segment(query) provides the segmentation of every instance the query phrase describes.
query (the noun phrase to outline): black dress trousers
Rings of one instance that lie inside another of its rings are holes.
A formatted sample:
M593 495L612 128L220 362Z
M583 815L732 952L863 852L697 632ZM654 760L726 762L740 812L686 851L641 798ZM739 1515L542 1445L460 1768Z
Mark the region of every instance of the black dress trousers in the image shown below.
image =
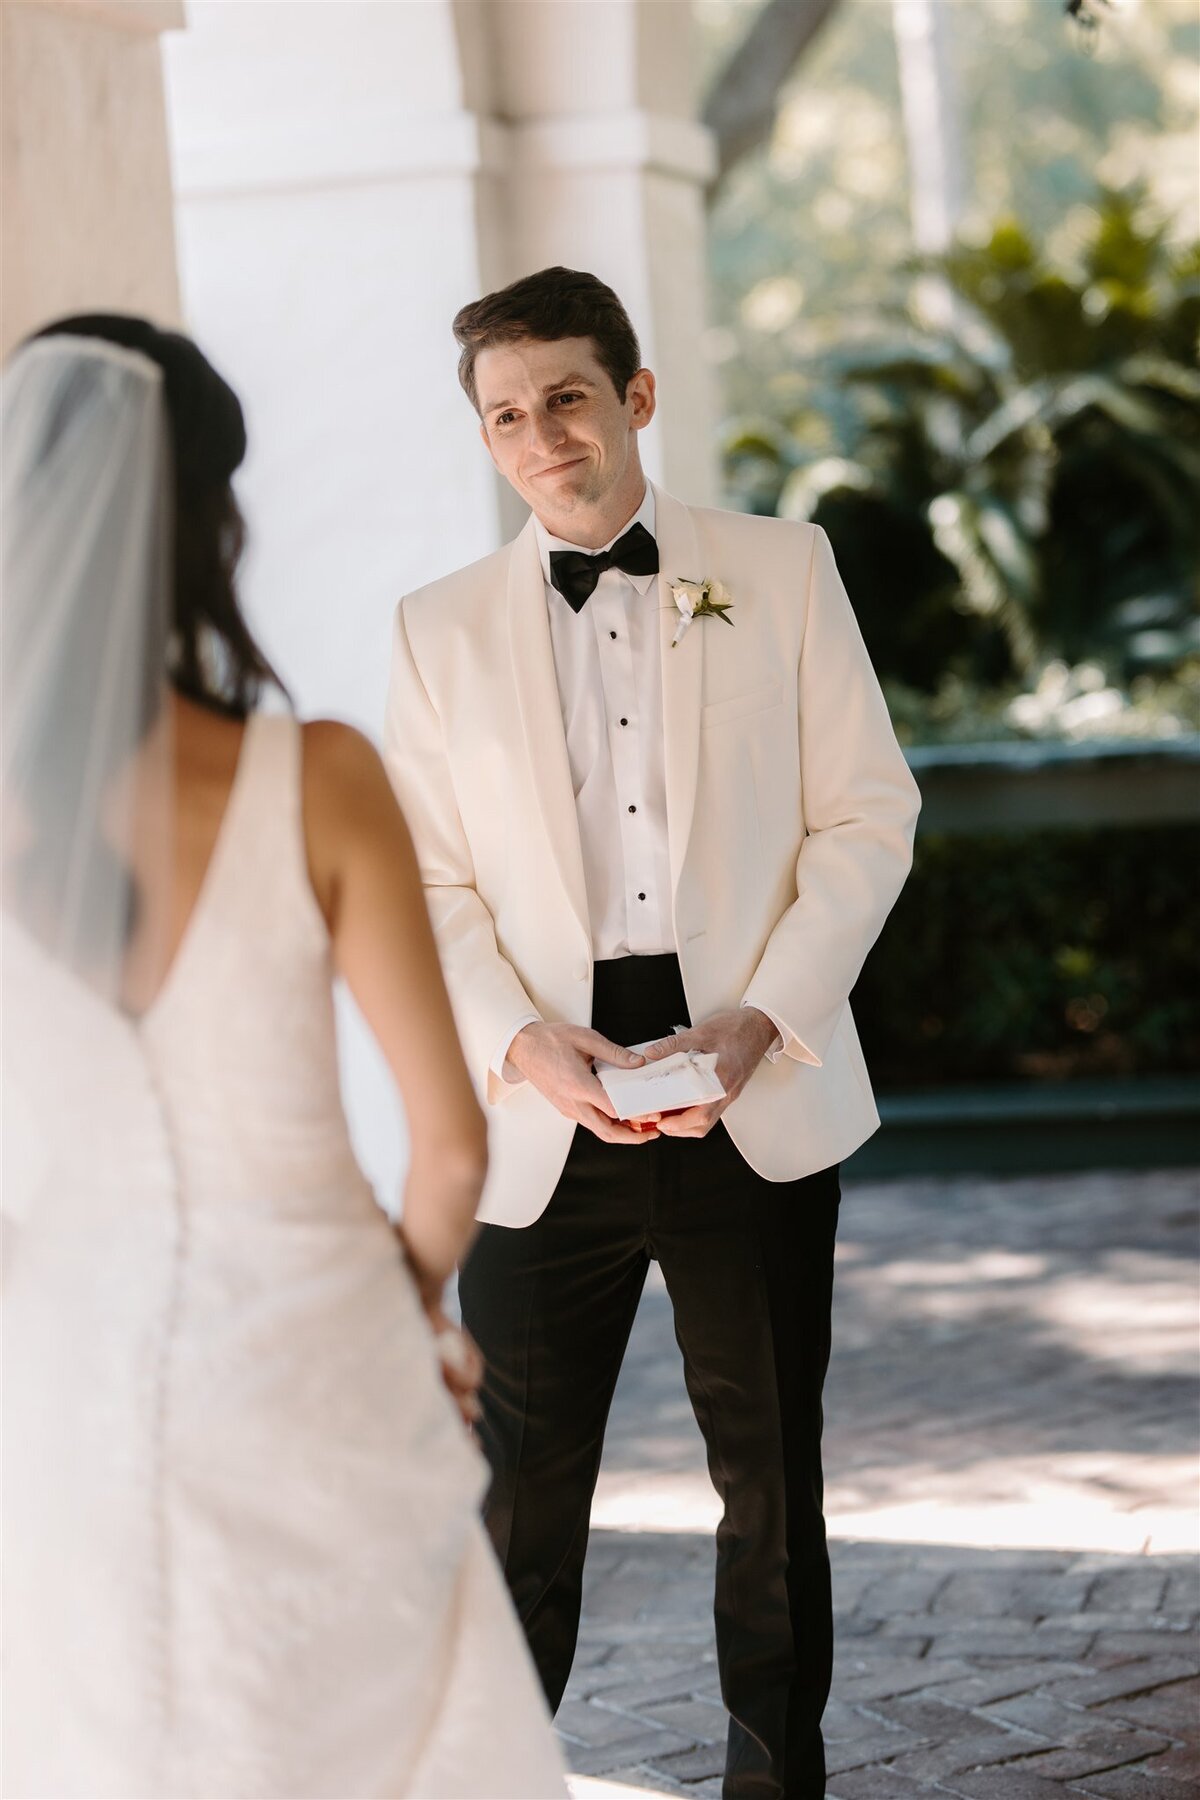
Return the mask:
M704 1140L658 1139L645 1146L606 1145L580 1126L546 1212L528 1229L484 1225L460 1276L462 1314L486 1361L481 1439L494 1471L486 1519L552 1709L561 1699L575 1651L591 1502L609 1407L649 1262L659 1261L672 1302L686 1382L724 1512L717 1534L715 1621L722 1694L730 1714L725 1800L822 1800L825 1762L819 1724L829 1689L832 1654L830 1578L822 1512L821 1393L829 1355L834 1242L840 1194L836 1166L795 1182L771 1183L753 1173L719 1124ZM619 1044L661 1036L688 1018L676 957L655 955L596 964L593 1024Z

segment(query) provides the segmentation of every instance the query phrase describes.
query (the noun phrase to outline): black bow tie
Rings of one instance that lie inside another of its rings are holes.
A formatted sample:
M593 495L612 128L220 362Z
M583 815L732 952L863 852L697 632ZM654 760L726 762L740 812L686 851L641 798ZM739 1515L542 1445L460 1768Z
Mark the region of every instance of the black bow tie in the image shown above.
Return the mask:
M609 568L617 568L630 575L645 575L657 573L660 565L657 542L641 523L637 521L608 550L594 555L572 550L552 551L549 557L551 582L577 614L593 592L602 573Z

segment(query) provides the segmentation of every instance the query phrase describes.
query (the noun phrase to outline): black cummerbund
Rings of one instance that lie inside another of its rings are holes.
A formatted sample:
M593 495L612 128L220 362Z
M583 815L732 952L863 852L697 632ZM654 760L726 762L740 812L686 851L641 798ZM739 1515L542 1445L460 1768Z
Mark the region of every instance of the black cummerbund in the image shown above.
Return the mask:
M622 1046L666 1036L677 1026L690 1024L678 958L675 954L637 955L595 962L594 971L592 1027Z

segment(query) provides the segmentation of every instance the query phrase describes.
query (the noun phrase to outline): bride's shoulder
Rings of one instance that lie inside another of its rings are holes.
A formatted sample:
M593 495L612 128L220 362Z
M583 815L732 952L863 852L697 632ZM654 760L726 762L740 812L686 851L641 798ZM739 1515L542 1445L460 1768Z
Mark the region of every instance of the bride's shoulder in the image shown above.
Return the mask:
M302 811L310 881L327 922L332 930L339 882L382 850L402 827L396 802L379 752L366 734L342 721L319 718L302 724Z
M365 791L389 791L390 787L379 751L364 732L340 720L322 718L305 721L301 727L302 761L306 808L310 798L320 806L328 806L335 815L362 801Z
M380 759L378 751L367 734L357 727L338 719L330 718L315 718L302 721L300 727L305 761L336 767Z
M415 893L420 894L411 840L379 751L365 733L339 720L321 719L305 723L301 729L303 784L302 805L304 832L310 881L327 925L336 936L339 894L344 893L348 882L374 884L398 868L406 872Z

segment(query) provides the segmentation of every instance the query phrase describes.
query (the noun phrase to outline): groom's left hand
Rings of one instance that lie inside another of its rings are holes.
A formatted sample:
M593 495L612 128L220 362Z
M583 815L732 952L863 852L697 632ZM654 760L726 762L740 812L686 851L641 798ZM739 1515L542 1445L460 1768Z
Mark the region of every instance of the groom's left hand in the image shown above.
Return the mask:
M685 1050L717 1054L716 1072L726 1092L722 1100L661 1115L656 1129L664 1136L701 1138L707 1135L726 1109L738 1096L779 1034L777 1027L764 1013L750 1005L715 1013L699 1025L658 1040L643 1051L648 1063Z

